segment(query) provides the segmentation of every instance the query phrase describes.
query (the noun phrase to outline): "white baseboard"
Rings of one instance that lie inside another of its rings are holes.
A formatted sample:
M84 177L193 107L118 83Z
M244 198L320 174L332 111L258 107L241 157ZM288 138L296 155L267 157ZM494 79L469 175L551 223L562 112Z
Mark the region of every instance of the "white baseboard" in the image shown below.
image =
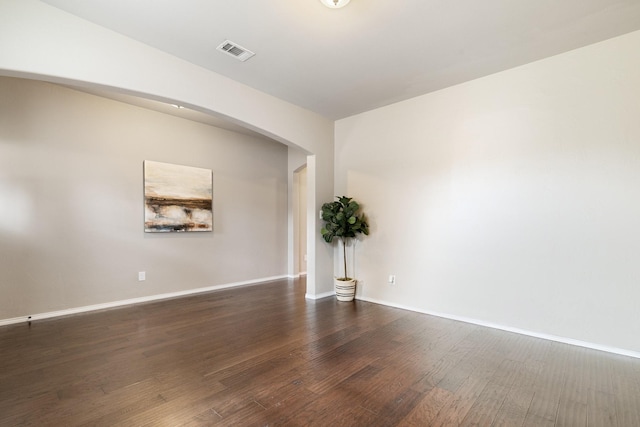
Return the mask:
M8 325L32 321L52 318L118 307L149 302L191 295L229 288L251 285L266 282L289 278L285 275L264 278L218 285L207 287L169 293L160 294L149 296L117 301L56 311L36 314L7 319L0 319L0 326Z
M419 309L412 307L396 304L360 296L356 296L357 299L378 304L430 315L438 317L491 328L533 337L562 343L577 346L630 357L640 359L640 352L623 349L586 342L569 338L540 333L483 321L459 316Z
M311 294L307 293L305 294L305 298L311 300L316 300L324 298L333 296L335 295L335 291L328 291L330 292L326 292L319 294Z
M111 302L30 315L7 319L0 319L0 326L58 317L130 305L156 301L224 289L249 285L290 278L286 275L258 279L225 284L176 292L155 295ZM449 319L519 334L577 346L640 359L640 352L591 343L578 340L515 328L465 317L430 311L360 296L355 297L360 300ZM316 300L336 295L334 290L319 294L305 294L305 299Z

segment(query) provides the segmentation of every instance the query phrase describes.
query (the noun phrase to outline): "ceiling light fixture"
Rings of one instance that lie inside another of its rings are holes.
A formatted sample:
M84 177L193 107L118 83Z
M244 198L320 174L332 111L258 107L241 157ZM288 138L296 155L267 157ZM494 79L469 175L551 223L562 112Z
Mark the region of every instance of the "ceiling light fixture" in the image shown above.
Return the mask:
M330 8L335 9L343 7L347 5L350 1L351 0L320 0L324 5Z

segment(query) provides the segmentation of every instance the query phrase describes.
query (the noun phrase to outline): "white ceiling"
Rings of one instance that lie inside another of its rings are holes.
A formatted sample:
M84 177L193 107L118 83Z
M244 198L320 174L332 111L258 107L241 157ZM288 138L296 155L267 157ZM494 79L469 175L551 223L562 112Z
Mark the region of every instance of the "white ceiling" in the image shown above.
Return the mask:
M338 119L450 86L640 29L640 0L353 0L344 9L328 9L316 0L42 0L47 3L245 84L318 113L330 119ZM227 38L256 53L253 58L243 63L215 49Z

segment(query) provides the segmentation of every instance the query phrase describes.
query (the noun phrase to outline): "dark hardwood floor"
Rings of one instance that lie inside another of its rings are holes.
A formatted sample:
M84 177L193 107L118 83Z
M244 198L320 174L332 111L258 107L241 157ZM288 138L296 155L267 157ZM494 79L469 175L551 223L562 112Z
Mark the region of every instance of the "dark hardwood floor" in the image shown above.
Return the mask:
M5 426L146 426L277 426L500 426L640 426L640 360L600 352L364 302L340 303L331 298L317 301L304 301L304 281L278 281L189 297L0 328L0 425Z

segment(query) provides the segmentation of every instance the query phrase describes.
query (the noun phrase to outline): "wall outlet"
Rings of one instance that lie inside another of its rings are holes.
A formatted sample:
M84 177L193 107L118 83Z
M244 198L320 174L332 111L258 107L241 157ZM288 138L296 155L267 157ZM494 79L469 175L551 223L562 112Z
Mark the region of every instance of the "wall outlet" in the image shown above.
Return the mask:
M395 285L396 281L396 279L395 275L389 275L388 279L388 283L391 285Z
M146 279L146 272L142 271L140 272L138 272L138 281L145 281Z

